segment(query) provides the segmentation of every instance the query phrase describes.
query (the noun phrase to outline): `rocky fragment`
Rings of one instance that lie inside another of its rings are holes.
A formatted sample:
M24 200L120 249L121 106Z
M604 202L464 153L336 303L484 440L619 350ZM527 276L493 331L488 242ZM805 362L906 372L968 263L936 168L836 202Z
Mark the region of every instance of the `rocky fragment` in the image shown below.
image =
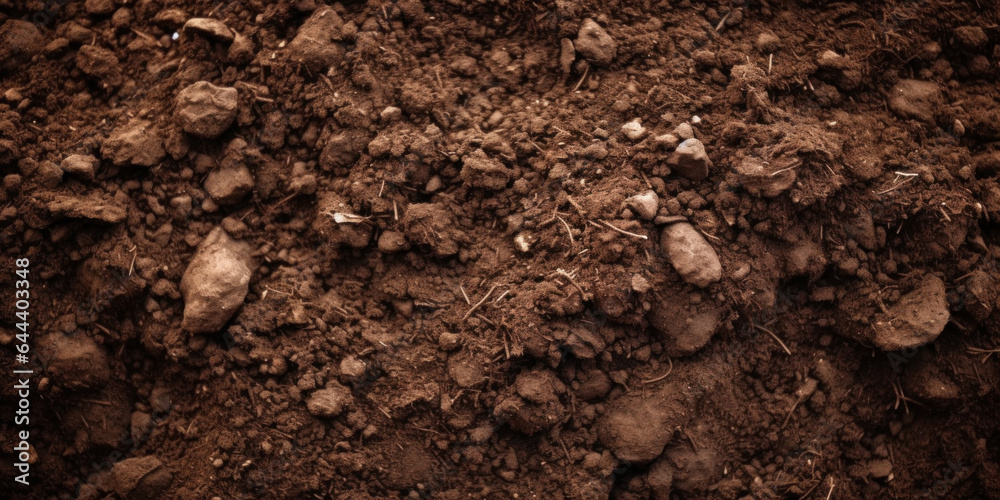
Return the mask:
M314 392L310 395L306 402L307 408L310 413L315 416L325 418L333 418L339 416L353 404L353 396L350 390L336 382L332 381L327 384L325 388Z
M604 66L613 62L617 54L617 43L597 22L589 18L584 20L579 29L574 45L576 52L593 64Z
M76 154L65 157L59 166L67 173L81 178L88 181L93 181L95 176L95 167L99 164L99 160L95 157L91 155L85 155Z
M218 87L206 81L199 81L185 88L178 94L176 102L175 115L184 131L195 136L206 138L213 138L220 135L231 126L237 116L238 92L235 88L227 87Z
M101 347L88 337L82 334L70 336L57 331L43 337L38 348L44 355L47 363L46 372L57 385L72 390L83 390L97 388L107 383L111 376L107 355Z
M115 129L102 145L101 154L118 166L131 165L145 167L151 167L157 165L166 155L161 139L152 126L151 122L139 119L134 119L125 125Z
M221 329L241 305L247 293L251 274L249 263L249 248L246 244L236 241L219 226L211 231L199 247L181 280L180 288L185 303L182 324L182 329L195 333L213 333Z
M657 214L659 207L659 199L657 195L654 191L650 190L643 193L632 196L625 200L625 206L633 210L638 217L644 220L652 220Z
M79 218L97 220L114 224L123 221L127 215L126 210L110 199L106 199L95 193L86 196L54 195L51 200L46 203L46 207L54 218Z
M689 138L680 143L668 160L668 164L673 171L684 177L694 181L699 181L708 177L709 169L712 165L702 142L699 139Z
M988 36L982 28L977 26L961 26L954 29L953 32L956 40L962 45L968 48L977 48L987 44L989 40Z
M877 315L874 322L874 343L883 350L892 351L918 347L934 340L942 332L950 317L945 285L941 279L929 274L912 290L900 298L899 302L888 307L888 312Z
M482 149L478 149L465 157L463 163L463 167L460 174L465 183L473 187L491 190L500 190L506 186L511 176L511 170L506 167L499 161L489 157Z
M699 351L710 341L717 331L722 315L722 310L715 308L708 308L699 311L695 306L689 305L686 309L684 302L676 297L666 297L651 308L647 316L650 326L664 337L664 345L668 354L673 357L680 357L692 355Z
M120 498L131 500L161 498L172 483L173 477L169 469L157 458L153 456L135 457L116 462L111 471L113 488Z
M226 206L236 204L246 196L254 188L254 180L248 168L242 164L232 166L222 167L209 173L205 180L204 187L211 197L220 205Z
M343 35L344 23L340 16L330 7L322 7L314 11L300 28L296 36L287 46L288 53L291 60L302 63L312 72L323 72L329 67L339 65L345 54L345 49L343 45Z
M657 393L645 396L635 393L630 393L620 397L609 403L608 409L598 423L598 437L601 443L613 452L618 458L631 464L645 464L657 458L671 439L675 429L684 423L683 405L673 392L662 391Z
M111 50L95 45L85 45L79 48L76 58L76 65L85 74L99 80L106 86L116 86L121 82L122 76L122 69L118 59Z
M661 235L660 245L666 256L680 276L688 283L703 288L720 280L722 276L722 266L714 249L690 223L676 223L666 226Z
M196 33L207 38L225 43L232 43L237 35L223 21L211 18L192 18L185 23L182 29L185 33Z
M910 79L904 79L895 85L890 92L888 105L890 109L902 118L913 118L930 123L934 122L935 113L941 102L942 98L940 88L933 82Z
M723 470L717 453L710 447L702 446L695 450L685 444L670 446L660 461L666 462L672 471L672 483L673 489L689 494L702 494L723 477Z

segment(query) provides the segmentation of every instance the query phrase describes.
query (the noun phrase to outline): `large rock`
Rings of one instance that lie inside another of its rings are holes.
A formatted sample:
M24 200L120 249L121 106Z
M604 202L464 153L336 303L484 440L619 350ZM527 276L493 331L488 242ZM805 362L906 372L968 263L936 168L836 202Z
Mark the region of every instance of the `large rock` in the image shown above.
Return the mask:
M666 256L680 276L688 283L703 288L720 280L722 276L722 266L714 249L692 225L687 223L675 223L664 228L661 237L660 245Z
M712 165L702 142L697 139L691 138L685 140L679 144L668 160L668 164L673 171L684 177L694 181L699 181L708 177L709 169Z
M672 391L666 390L646 396L634 392L620 397L609 404L609 408L598 423L598 437L601 443L615 454L619 459L632 464L645 464L657 458L671 439L675 430L685 422L684 405L681 399Z
M178 94L175 114L183 130L188 133L202 138L214 138L220 135L230 127L236 118L238 103L238 92L235 88L227 87L218 87L206 81L199 81L185 88Z
M901 297L899 301L888 308L886 313L879 314L874 320L874 343L883 350L893 351L917 347L929 343L938 337L946 325L950 317L945 284L940 278L929 274L914 289Z
M890 109L903 118L914 118L933 124L936 111L942 100L940 88L932 82L910 79L902 80L891 89L888 104Z
M248 245L238 242L232 238L221 228L217 227L202 242L182 278L180 287L185 303L182 326L185 330L196 333L214 333L223 327L241 305L247 293L251 274Z
M111 471L113 488L120 498L130 500L161 498L172 483L173 479L172 473L160 460L153 456L129 458L115 464Z
M14 19L8 19L0 28L0 69L10 70L27 61L42 48L44 41L42 34L35 25L30 22Z
M344 23L340 16L331 8L325 6L316 10L305 22L299 30L296 36L287 46L288 53L291 60L305 65L311 72L323 72L329 67L338 65L344 58L346 50L343 45L343 35Z
M123 126L115 129L102 145L101 152L104 157L110 159L116 166L130 165L146 167L156 166L166 155L161 139L148 120L134 119Z
M577 38L574 43L575 51L590 62L597 65L607 65L613 62L617 54L617 42L597 23L593 20L588 18L584 20L578 32Z

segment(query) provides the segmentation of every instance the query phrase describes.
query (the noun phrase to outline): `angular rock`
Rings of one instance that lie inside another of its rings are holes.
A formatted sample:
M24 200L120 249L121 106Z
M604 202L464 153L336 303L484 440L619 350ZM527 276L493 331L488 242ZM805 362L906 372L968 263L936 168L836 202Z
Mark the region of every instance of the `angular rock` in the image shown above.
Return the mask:
M327 384L326 388L313 392L306 401L307 408L310 413L315 416L325 418L332 418L340 415L352 405L354 400L350 390L338 383L332 381Z
M244 165L239 165L232 167L225 167L214 170L207 175L204 186L209 195L220 205L224 206L236 204L244 198L254 188L254 180L248 168Z
M169 469L157 458L153 456L129 458L116 463L111 470L112 482L114 490L122 499L133 500L161 498L172 483L173 477Z
M110 86L116 86L121 82L122 76L122 69L118 59L112 51L96 45L85 45L79 48L76 59L76 65L85 74L99 80L103 83Z
M344 23L340 16L331 8L324 6L314 11L300 28L296 36L287 46L289 56L292 61L301 62L312 72L323 72L329 67L339 65L345 57L345 49L343 45L343 35Z
M111 376L107 355L100 346L88 337L82 334L68 336L60 332L55 332L43 337L39 344L39 350L45 355L47 375L51 377L55 384L70 390L84 390L97 388L107 383Z
M44 38L39 30L33 23L17 19L8 19L0 28L0 69L11 70L28 60L42 49L44 42Z
M702 142L697 139L691 138L685 140L679 144L668 160L668 164L672 170L684 177L694 181L699 181L708 177L710 168L712 163L707 154Z
M883 350L892 351L918 347L934 340L940 335L950 318L945 285L941 279L929 274L913 290L902 296L898 302L888 308L888 314L882 313L877 316L874 322L874 343Z
M146 167L156 166L166 155L161 139L148 120L134 119L124 126L115 129L102 145L101 154L118 166L131 165Z
M904 79L895 85L890 92L888 105L890 109L903 118L914 118L933 124L936 111L942 100L940 88L933 82L909 79Z
M231 126L237 116L238 92L235 88L227 87L218 87L206 81L199 81L183 89L177 96L175 115L184 131L195 136L206 138L213 138L219 136Z
M89 181L93 181L95 176L95 167L99 164L99 160L95 157L91 155L85 155L75 154L66 157L60 164L61 168L67 173L71 174Z
M127 211L112 200L103 198L95 192L90 195L78 197L60 194L53 196L51 200L46 203L47 208L54 218L80 218L96 220L114 224L123 221L127 215Z
M703 288L720 280L722 276L722 266L714 249L690 223L676 223L666 226L662 233L660 242L661 248L675 269L685 282Z
M60 167L49 161L45 160L38 163L38 167L33 177L35 179L43 186L49 188L54 188L60 184L63 178L63 171Z
M500 162L486 155L481 149L478 149L465 157L463 163L463 167L460 174L465 183L473 187L491 190L500 190L506 186L511 176L511 171Z
M578 32L577 38L574 43L575 51L591 63L604 66L613 62L617 54L617 42L596 22L592 19L584 19Z
M659 207L659 200L657 194L651 190L643 193L632 196L625 200L625 205L631 209L643 220L652 220L657 214Z
M234 240L220 227L214 228L200 245L194 257L182 277L180 288L185 304L181 328L194 333L213 333L221 329L241 305L247 293L251 274L248 245Z
M232 43L236 36L235 32L231 29L221 20L210 18L192 18L185 23L182 30L187 33L196 33L210 39L226 43Z

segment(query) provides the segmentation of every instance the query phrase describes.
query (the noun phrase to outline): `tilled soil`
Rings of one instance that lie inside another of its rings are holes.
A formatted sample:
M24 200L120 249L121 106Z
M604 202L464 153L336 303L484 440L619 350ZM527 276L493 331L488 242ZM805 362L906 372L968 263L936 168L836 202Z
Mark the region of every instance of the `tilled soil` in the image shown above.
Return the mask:
M719 499L999 498L1000 257L1000 9L994 1L893 0L886 3L803 1L658 2L411 0L325 5L322 1L0 0L0 150L3 260L0 343L11 360L15 342L14 258L30 258L32 347L31 486L5 482L17 498L367 498ZM16 379L4 368L0 432L6 471L14 463Z

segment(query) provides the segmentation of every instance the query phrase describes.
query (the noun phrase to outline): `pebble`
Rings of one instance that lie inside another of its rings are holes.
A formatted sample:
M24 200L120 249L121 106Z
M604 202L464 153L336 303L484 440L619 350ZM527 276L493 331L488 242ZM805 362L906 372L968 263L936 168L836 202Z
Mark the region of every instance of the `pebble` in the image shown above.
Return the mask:
M779 37L772 32L768 31L760 33L755 41L755 48L762 53L775 53L781 45L781 41Z
M58 385L69 390L87 390L101 387L109 381L111 377L108 356L91 338L83 334L68 336L60 332L54 332L43 337L39 343L39 350L45 354L46 365L46 374Z
M153 456L146 456L126 459L115 463L111 471L111 477L114 490L120 498L131 500L155 498L161 498L172 483L173 477L169 469L157 458Z
M453 351L459 348L461 344L461 340L460 335L449 332L443 332L439 337L438 342L441 349L448 352Z
M826 50L818 55L817 60L817 65L821 68L825 69L840 70L845 69L848 60L843 56L831 50Z
M888 314L883 313L878 315L873 323L875 345L886 351L894 351L918 347L936 339L944 329L950 318L950 313L947 301L947 294L944 282L936 276L927 275L919 285L905 295L895 304L888 307Z
M657 195L654 191L650 190L643 193L632 196L625 200L625 206L631 209L643 220L651 220L656 217L659 207L659 200Z
M694 129L690 123L684 122L676 126L673 132L673 136L674 135L682 140L693 139L695 135Z
M690 223L676 223L666 226L663 230L660 243L663 250L676 271L688 283L703 288L720 280L722 276L722 266L714 249Z
M390 254L399 252L407 248L407 242L403 233L399 231L387 230L380 234L377 245L379 251L383 253Z
M153 128L151 122L139 119L134 119L124 126L116 128L101 146L101 154L118 166L130 165L145 167L151 167L157 165L166 155L161 139Z
M185 304L181 328L194 333L214 333L223 327L241 305L247 293L251 274L249 263L249 247L244 243L238 242L228 235L221 227L216 227L202 242L182 278L180 288Z
M95 168L99 161L95 156L75 154L66 157L61 163L62 170L69 174L77 176L89 181L93 181L95 176Z
M188 133L202 138L214 138L220 135L231 126L237 116L238 92L235 88L227 87L218 87L206 81L199 81L182 90L178 95L175 114L183 130Z
M658 135L652 138L652 144L658 149L673 151L679 145L680 139L675 134L669 133L667 134Z
M624 124L621 128L622 131L625 136L632 140L638 140L644 137L646 133L646 129L641 124L641 120L637 118Z
M308 411L314 416L324 418L332 418L340 415L352 405L354 401L353 396L349 389L338 383L332 381L327 384L325 388L314 392L310 395L306 402Z
M579 29L577 37L574 43L575 50L585 59L590 62L597 65L607 65L614 61L617 54L617 43L597 22L589 18L584 20Z
M367 365L364 361L360 360L353 356L347 356L341 360L339 367L340 375L348 380L356 380L364 376L367 369Z
M219 168L209 173L203 186L215 202L222 206L226 206L235 204L242 200L254 187L254 181L249 169L244 165L240 165Z
M323 7L314 11L312 15L303 23L296 36L287 46L288 54L293 61L301 62L312 72L324 72L327 68L338 65L344 58L345 50L342 43L343 39L342 32L344 28L344 23L340 16L331 7Z
M684 177L694 181L699 181L708 177L709 169L712 165L703 144L700 140L691 138L681 142L668 160L668 163L675 172Z
M209 18L192 18L185 23L182 29L185 33L190 32L197 33L207 38L226 43L232 43L237 35L221 20Z
M38 167L33 177L43 186L47 188L54 188L60 184L63 178L63 171L60 167L49 161L45 160L38 163Z

